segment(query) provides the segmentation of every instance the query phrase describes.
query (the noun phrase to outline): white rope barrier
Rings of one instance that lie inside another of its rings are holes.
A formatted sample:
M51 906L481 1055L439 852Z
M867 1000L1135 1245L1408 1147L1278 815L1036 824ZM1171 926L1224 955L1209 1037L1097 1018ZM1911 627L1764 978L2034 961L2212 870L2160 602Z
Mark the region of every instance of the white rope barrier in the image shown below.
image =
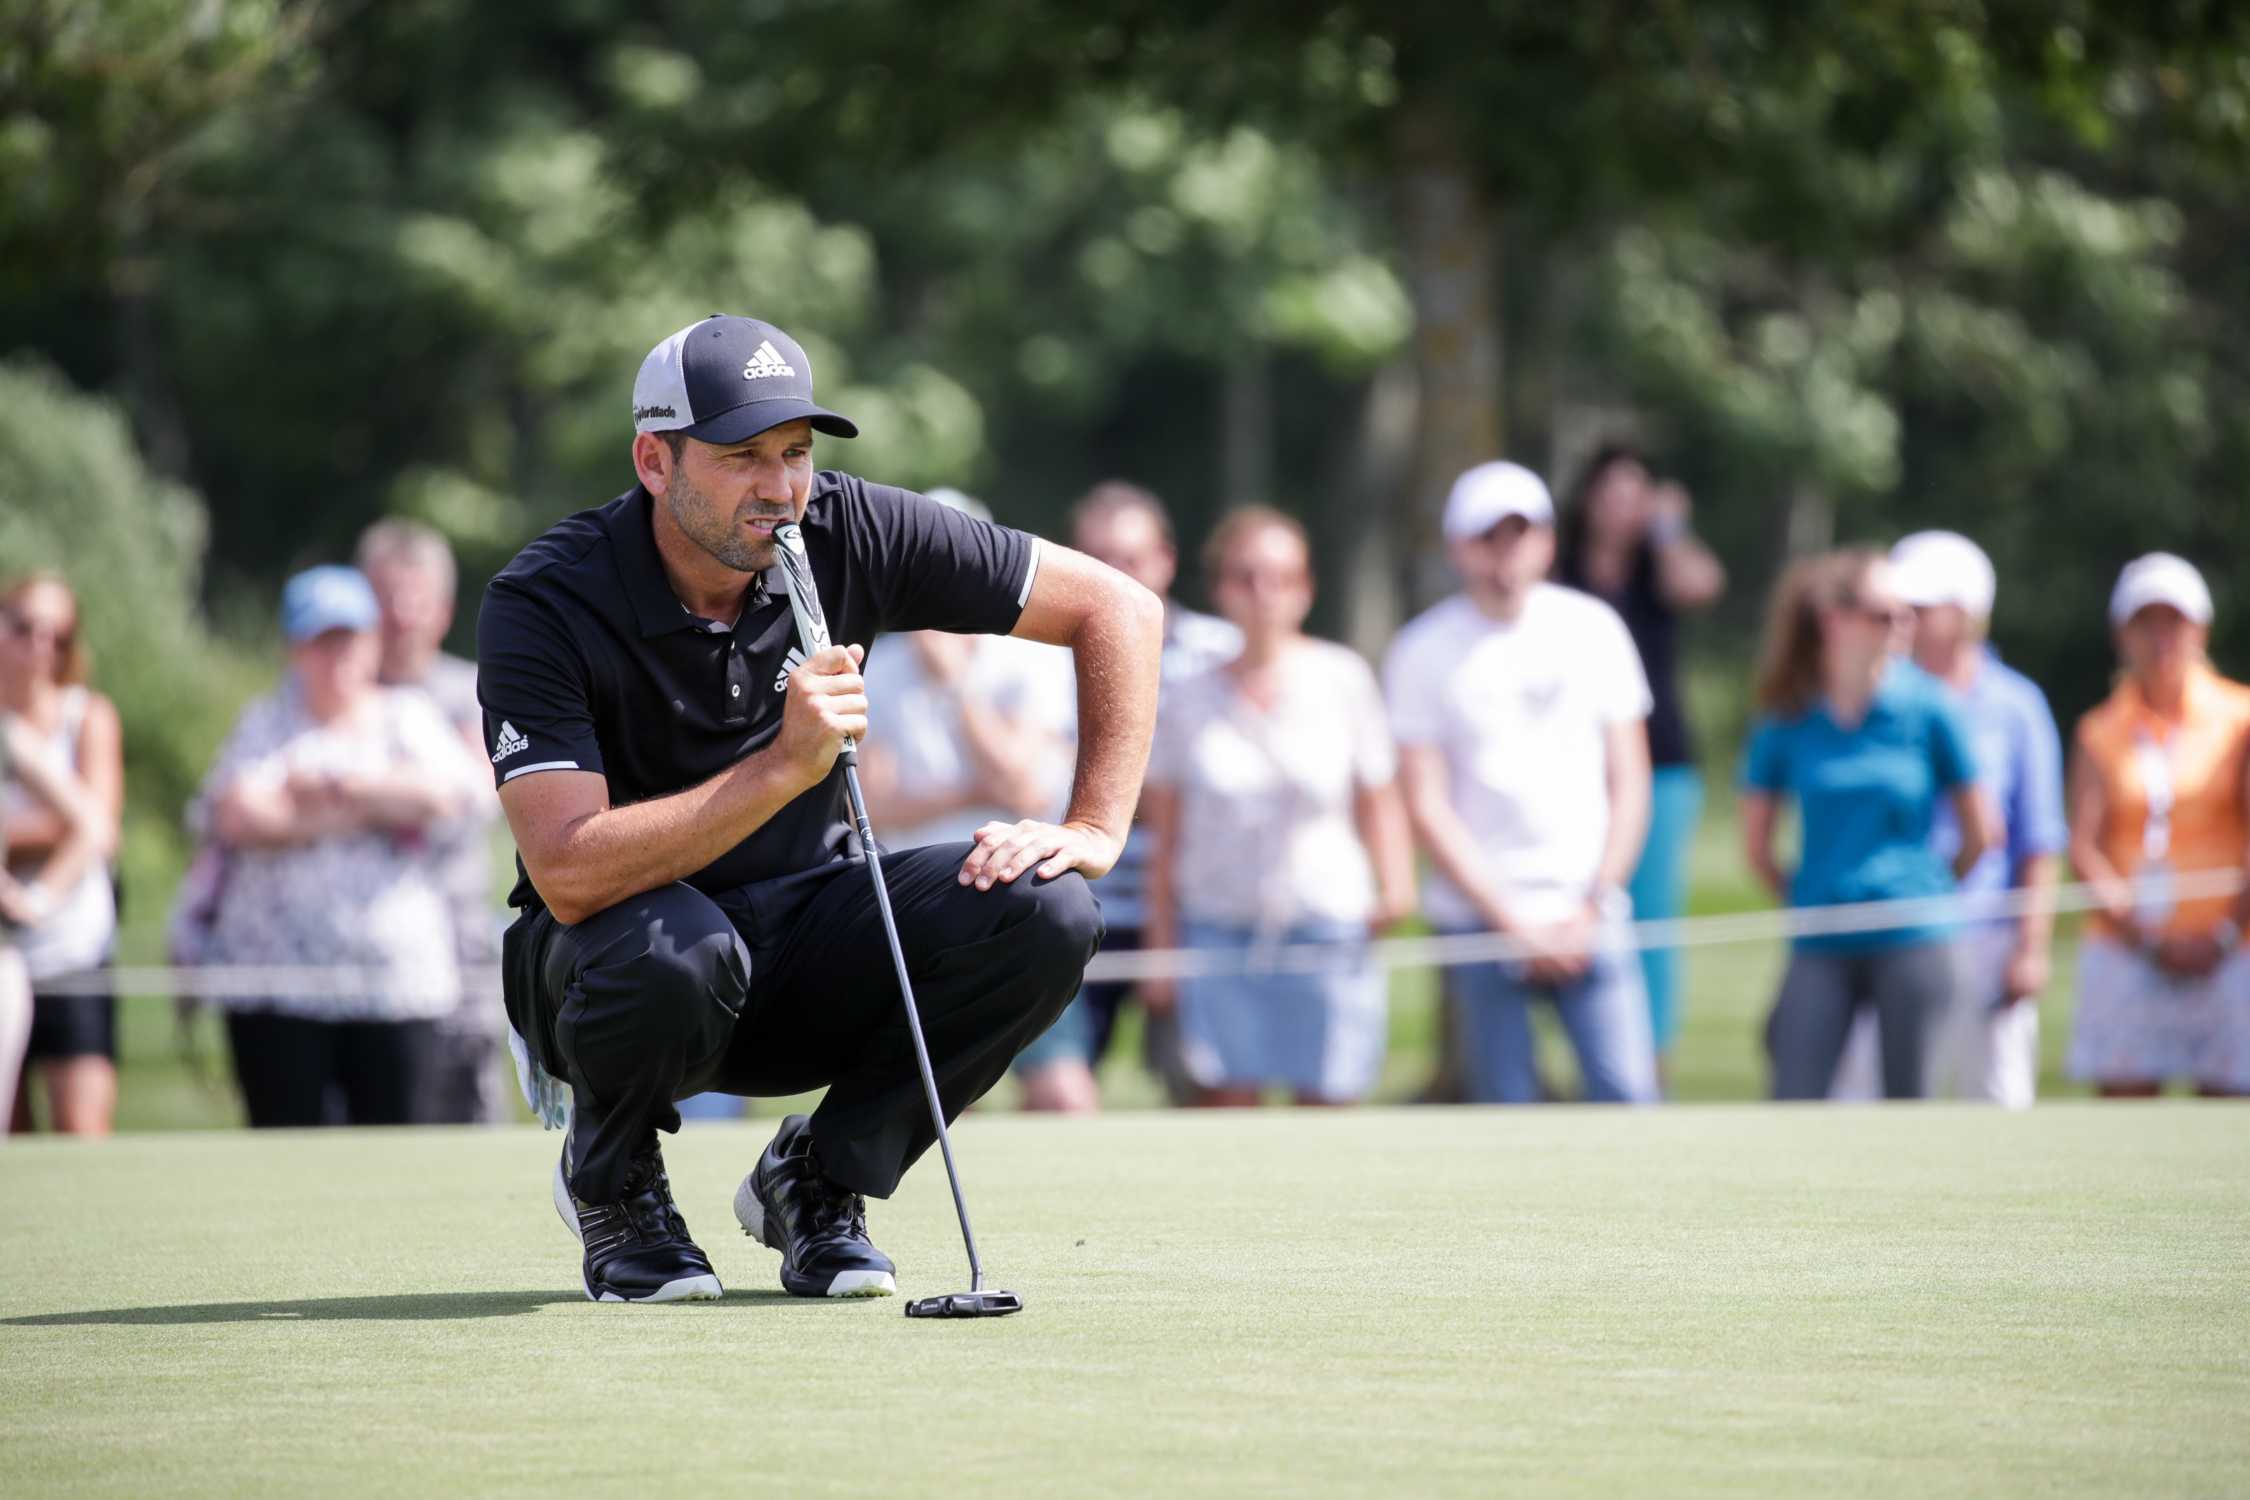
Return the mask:
M1337 943L1267 944L1236 950L1168 949L1099 953L1085 973L1088 981L1137 981L1248 973L1310 973L1438 967L1529 958L1537 951L1519 939L1495 932ZM1618 951L1760 943L2020 918L2040 899L2025 889L1643 921L1629 924L1609 946ZM212 964L199 966L121 965L41 982L43 994L120 994L151 998L258 999L280 995L356 1000L388 993L394 981L386 970L362 966ZM2131 882L2139 898L2185 901L2232 897L2245 887L2244 870L2227 867ZM2057 915L2099 909L2104 903L2089 882L2059 885L2047 897ZM465 994L498 994L501 982L499 966L486 964L462 972Z

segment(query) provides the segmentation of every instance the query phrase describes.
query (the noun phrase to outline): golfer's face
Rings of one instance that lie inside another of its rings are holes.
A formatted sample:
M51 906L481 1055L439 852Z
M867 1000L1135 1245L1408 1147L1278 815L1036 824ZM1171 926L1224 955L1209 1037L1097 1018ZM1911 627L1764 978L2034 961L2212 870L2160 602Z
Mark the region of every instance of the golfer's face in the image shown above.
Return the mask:
M683 445L678 479L686 480L685 491L671 497L697 515L692 526L682 514L683 526L721 560L743 571L760 571L774 562L774 530L781 524L803 519L813 476L813 439L809 421L798 420L772 428L736 445L718 446L691 440Z

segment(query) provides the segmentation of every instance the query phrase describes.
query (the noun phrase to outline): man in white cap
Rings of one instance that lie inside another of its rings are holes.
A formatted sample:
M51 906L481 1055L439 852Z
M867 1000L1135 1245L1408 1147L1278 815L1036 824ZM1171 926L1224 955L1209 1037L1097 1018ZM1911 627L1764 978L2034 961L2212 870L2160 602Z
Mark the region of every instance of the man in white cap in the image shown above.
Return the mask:
M2020 1109L2033 1103L2038 1067L2038 999L2049 981L2054 891L2069 832L2063 808L2061 742L2047 699L2034 683L2002 662L1987 638L1997 585L1993 564L1977 544L1954 532L1925 530L1902 539L1890 553L1896 589L1915 615L1910 649L1917 665L1951 689L1972 737L1975 763L2001 826L1988 830L1987 853L1960 882L1959 892L1973 899L2010 891L2021 893L2021 914L1975 922L1964 930L1958 951L1965 969L1952 1012L1932 1019L1928 1080L1931 1095L1982 1100ZM1878 1098L1872 1016L1860 1018L1838 1071L1837 1098ZM1949 860L1960 845L1960 828L1950 807L1940 807L1933 837L1939 853Z
M1482 1102L1531 1102L1540 1097L1528 1010L1535 996L1551 1001L1576 1051L1587 1099L1644 1103L1656 1098L1655 1061L1639 966L1624 936L1631 908L1625 892L1645 834L1651 790L1646 731L1652 696L1628 630L1607 603L1545 581L1555 552L1554 509L1545 483L1519 464L1493 461L1463 473L1449 494L1443 528L1464 588L1402 629L1386 658L1386 688L1411 818L1439 874L1424 903L1432 920L1448 931L1495 930L1515 936L1531 951L1523 961L1463 966L1453 977L1469 1093Z

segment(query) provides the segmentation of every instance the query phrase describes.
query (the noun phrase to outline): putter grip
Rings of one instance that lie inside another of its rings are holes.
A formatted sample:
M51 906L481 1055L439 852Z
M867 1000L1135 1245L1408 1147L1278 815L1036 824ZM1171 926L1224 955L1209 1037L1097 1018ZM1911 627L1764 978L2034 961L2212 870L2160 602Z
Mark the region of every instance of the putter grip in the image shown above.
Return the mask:
M800 644L807 657L828 648L832 643L811 570L801 528L794 522L782 524L774 530L779 564L784 573ZM848 762L856 762L856 743L847 737L839 755Z
M829 646L831 641L813 577L801 529L796 523L785 523L775 529L778 557L785 576L801 646L808 656Z

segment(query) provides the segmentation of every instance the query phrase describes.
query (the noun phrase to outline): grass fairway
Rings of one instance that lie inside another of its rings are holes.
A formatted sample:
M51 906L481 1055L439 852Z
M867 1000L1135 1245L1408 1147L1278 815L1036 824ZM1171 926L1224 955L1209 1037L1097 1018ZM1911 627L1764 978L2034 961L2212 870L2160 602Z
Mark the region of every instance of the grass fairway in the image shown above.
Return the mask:
M0 1150L0 1487L10 1495L1207 1494L2224 1494L2250 1483L2250 1112L2180 1103L2143 1108L2060 1105L2017 1116L1959 1108L1414 1111L1117 1116L1089 1123L978 1115L959 1131L972 1205L999 1283L1026 1296L1023 1316L986 1323L909 1323L895 1301L815 1305L779 1295L772 1256L733 1232L728 1196L771 1126L698 1128L667 1146L681 1204L732 1290L720 1305L590 1306L546 1191L555 1138L534 1131L140 1136L93 1148L44 1141ZM873 1220L910 1296L966 1283L942 1175L933 1158Z

